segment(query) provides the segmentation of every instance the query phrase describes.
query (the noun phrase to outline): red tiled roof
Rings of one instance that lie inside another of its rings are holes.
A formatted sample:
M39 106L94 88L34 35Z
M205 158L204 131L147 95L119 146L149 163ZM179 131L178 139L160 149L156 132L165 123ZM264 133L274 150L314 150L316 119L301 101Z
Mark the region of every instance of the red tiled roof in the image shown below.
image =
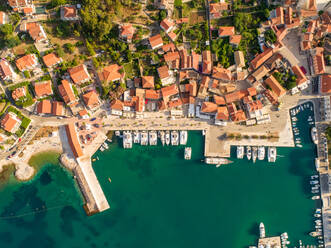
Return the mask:
M21 98L26 96L26 86L21 87L17 88L12 91L12 98L16 101L20 99Z
M50 100L46 99L46 100L39 101L37 105L37 113L40 114L48 114L52 113L52 105Z
M278 97L280 97L286 94L286 91L275 78L272 75L266 79L265 82L272 90L277 96Z
M239 45L240 41L241 41L241 37L243 36L239 35L232 35L234 36L230 36L230 38L229 43L232 44Z
M208 113L213 113L217 111L217 104L216 104L212 102L204 102L202 103L201 112Z
M145 88L149 88L153 89L154 87L154 76L142 76L142 87Z
M224 68L218 67L214 67L213 72L213 77L221 80L228 80L228 81L232 80L232 75L230 70Z
M62 80L62 84L58 86L58 88L59 92L63 99L66 104L68 104L75 101L76 99L74 92L70 84L67 80Z
M0 77L4 78L10 76L12 76L12 71L10 70L10 66L8 62L4 59L1 59L0 62Z
M71 78L75 84L80 84L81 82L86 80L89 79L89 75L85 66L85 65L81 64L83 65L79 65L70 69L68 69L68 73L69 73Z
M169 77L169 71L167 66L165 65L163 66L162 66L158 68L157 69L159 76L161 80L165 78Z
M307 79L303 72L302 71L299 67L300 66L296 65L292 67L293 72L296 76L297 78L296 82L298 86L299 85L307 81Z
M59 116L63 115L64 111L64 106L63 102L55 101L53 101L52 106L52 114L58 116Z
M61 62L62 61L61 58L60 58L54 53L50 53L50 54L43 56L43 60L45 64L47 67L51 67Z
M122 111L124 106L123 102L117 99L116 99L114 100L110 103L111 110L112 109L118 110Z
M168 102L168 107L169 109L181 106L183 105L183 101L179 98L178 99L172 100Z
M48 96L53 94L52 85L52 84L50 80L47 81L34 83L34 90L37 98Z
M217 105L225 105L226 104L225 100L223 96L214 95L213 98L214 96L214 100Z
M231 36L235 34L235 30L234 26L222 26L220 27L219 28L219 36Z
M162 46L162 50L165 52L166 52L173 51L171 52L175 51L175 45L172 43L168 43L170 44L166 44Z
M34 54L28 54L16 60L16 65L19 70L22 71L30 67L33 67L37 65L37 60Z
M163 30L167 31L167 30L175 25L173 21L171 19L167 18L165 18L165 19L161 21L160 26Z
M321 93L324 94L331 94L331 75L329 74L327 75L323 75L319 76L321 77Z
M101 81L105 81L107 82L119 80L124 77L124 71L121 75L120 70L124 68L123 67L116 64L112 64L104 68L102 72L98 74Z
M178 94L178 88L176 84L172 84L174 85L167 86L161 89L161 91L163 98L169 97L169 96L173 95Z
M180 58L179 53L177 52L169 52L164 55L165 62L168 62L176 60Z
M125 37L129 39L132 39L135 31L134 27L130 24L123 24L125 25L121 25L120 30L121 28L120 32L120 36Z
M273 52L272 48L267 48L264 52L257 55L251 62L252 67L255 69L259 67L261 65L272 56Z
M154 36L153 36L149 38L149 42L151 46L153 49L161 45L163 45L163 41L161 35L159 34Z
M172 31L168 33L169 38L173 41L175 41L175 40L177 36L173 31Z
M324 49L320 47L316 48L315 47L316 54L313 56L312 57L313 66L315 74L321 74L325 73L325 65L323 53Z
M83 152L79 142L75 128L75 124L74 123L70 123L65 126L68 140L68 142L71 148L73 153L76 158L83 156Z
M217 112L216 119L219 120L228 120L229 118L229 114L228 110L226 106L219 106L221 107L217 107Z
M94 107L98 106L100 102L99 103L99 98L97 93L95 93L97 92L93 90L86 93L82 96L85 104L89 107Z
M161 98L161 92L162 91L158 90L147 89L145 92L145 98L148 99L157 100Z
M14 128L17 123L17 121L18 120L14 119L18 117L13 113L11 112L9 113L8 113L2 118L1 122L1 126L4 130L8 132L12 132Z

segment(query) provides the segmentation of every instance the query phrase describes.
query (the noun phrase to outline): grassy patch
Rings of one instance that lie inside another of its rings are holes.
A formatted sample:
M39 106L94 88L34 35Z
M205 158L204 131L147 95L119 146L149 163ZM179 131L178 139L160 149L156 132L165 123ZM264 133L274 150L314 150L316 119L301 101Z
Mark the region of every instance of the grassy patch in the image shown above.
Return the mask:
M5 165L2 167L2 171L0 173L0 188L1 188L6 184L7 184L9 179L12 174L13 176L13 174L15 170L15 164L11 163L12 164Z

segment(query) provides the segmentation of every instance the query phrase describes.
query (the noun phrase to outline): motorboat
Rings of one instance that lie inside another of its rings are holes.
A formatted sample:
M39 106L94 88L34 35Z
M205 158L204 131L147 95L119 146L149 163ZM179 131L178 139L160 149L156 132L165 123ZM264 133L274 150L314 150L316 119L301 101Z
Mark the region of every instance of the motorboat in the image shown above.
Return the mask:
M180 130L180 145L186 145L187 143L188 136L188 132L186 130L182 130L181 132Z
M248 146L246 148L246 155L248 160L250 160L252 156L252 153L251 148L252 147Z
M118 136L120 136L120 131L115 131L115 135Z
M147 131L142 131L141 134L141 145L148 145L148 135Z
M157 145L157 132L155 131L149 131L149 145Z
M242 146L237 146L237 158L239 159L243 159L244 155L244 147Z
M314 237L318 236L322 234L322 232L318 232L314 231L315 232L310 232L309 235L313 237Z
M184 158L186 160L190 160L191 158L192 152L192 148L190 147L185 147Z
M164 131L160 131L159 133L160 135L160 139L163 146L165 145L165 132Z
M311 130L311 136L313 143L317 145L318 143L318 139L317 128L316 127L312 127Z
M321 214L314 214L314 217L319 218L321 217Z
M179 135L178 131L171 131L171 144L174 145L179 145Z
M138 131L134 131L133 134L133 143L138 144L140 143L140 132Z
M311 179L316 179L320 176L316 175L313 175L312 174Z
M265 238L265 228L263 223L261 222L259 226L260 236L260 238Z
M213 157L208 157L205 159L205 163L208 164L212 164L217 166L215 167L219 167L221 165L225 164L229 164L233 162L233 161L230 160L225 158Z
M165 141L166 145L169 145L170 143L170 133L171 132L167 131L165 133Z
M124 131L123 134L123 147L127 149L128 148L132 148L132 133L129 131Z
M256 161L257 155L257 147L253 147L252 151L252 155L253 163L257 162Z
M315 193L319 193L319 190L312 190L311 192L315 194Z
M314 197L313 195L312 200L316 200L320 199L320 196L318 195L315 196Z
M310 184L313 185L320 183L316 180L313 181L310 181Z
M265 157L265 147L263 146L259 146L258 149L258 160L263 160Z
M276 147L268 147L268 162L274 162L276 161L277 151Z
M315 213L321 213L321 209L319 208L318 207L315 211Z

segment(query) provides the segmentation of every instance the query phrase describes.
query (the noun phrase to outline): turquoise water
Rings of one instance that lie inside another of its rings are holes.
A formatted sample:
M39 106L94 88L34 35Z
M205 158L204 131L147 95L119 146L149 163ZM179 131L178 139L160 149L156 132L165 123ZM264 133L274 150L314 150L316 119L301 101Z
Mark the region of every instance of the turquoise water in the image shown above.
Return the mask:
M200 132L190 132L188 141L193 150L192 161L183 160L184 147L143 147L135 144L132 150L124 150L119 140L111 145L111 149L105 152L95 154L101 159L93 163L95 171L111 207L108 211L89 217L85 215L82 206L82 198L70 174L58 165L50 164L45 165L32 182L19 184L12 178L6 187L0 190L0 247L119 247L123 248L142 247L146 248L163 247L181 248L186 247L245 247L256 244L258 236L258 223L264 221L267 236L277 235L286 231L294 246L300 238L306 244L313 244L314 240L306 234L313 229L313 215L316 202L311 200L309 178L314 172L314 159L316 151L310 139L309 126L305 120L312 113L300 112L298 124L303 148L279 148L276 165L257 160L256 165L246 160L233 159L234 163L217 168L202 163L204 138ZM232 150L234 158L236 149ZM109 184L108 177L112 179Z

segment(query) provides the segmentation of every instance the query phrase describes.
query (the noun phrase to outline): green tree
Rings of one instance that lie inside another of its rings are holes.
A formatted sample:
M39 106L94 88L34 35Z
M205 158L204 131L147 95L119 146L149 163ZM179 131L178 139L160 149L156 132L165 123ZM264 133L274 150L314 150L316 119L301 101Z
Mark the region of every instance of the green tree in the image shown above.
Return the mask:
M52 0L51 2L51 6L52 8L62 5L64 5L68 2L65 0Z
M96 54L93 47L88 41L87 39L86 41L86 47L90 56L94 56Z
M277 38L277 37L273 30L272 29L268 29L264 34L265 38L265 41L268 42L272 43L272 44L276 42Z

